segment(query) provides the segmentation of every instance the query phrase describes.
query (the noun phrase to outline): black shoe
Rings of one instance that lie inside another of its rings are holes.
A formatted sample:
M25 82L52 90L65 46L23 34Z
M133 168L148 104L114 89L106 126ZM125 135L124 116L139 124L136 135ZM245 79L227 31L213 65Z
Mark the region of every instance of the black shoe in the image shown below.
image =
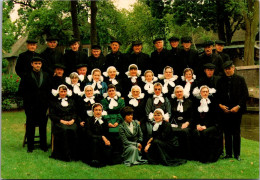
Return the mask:
M239 155L234 157L236 158L234 159L238 159L236 160L241 161L241 159Z
M27 151L28 153L32 153L33 151L33 149L28 149Z
M228 159L233 157L231 155L227 155L222 158L224 159Z

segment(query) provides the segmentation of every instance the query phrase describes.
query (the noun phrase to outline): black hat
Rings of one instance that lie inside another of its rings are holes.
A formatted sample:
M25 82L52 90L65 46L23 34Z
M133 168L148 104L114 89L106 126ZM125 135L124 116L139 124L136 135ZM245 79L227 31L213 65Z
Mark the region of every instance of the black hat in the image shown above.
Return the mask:
M76 65L76 67L77 69L83 67L87 67L89 65L85 64L80 64Z
M58 64L58 63L54 65L54 68L60 68L65 69L66 67L62 64Z
M73 45L75 43L81 41L78 39L73 39L69 41L69 46Z
M138 40L136 41L132 41L132 46L138 45L142 45L142 41Z
M185 36L187 37L182 37L181 39L181 43L191 43L192 42L192 38L189 36Z
M225 69L233 65L233 61L225 61L227 62L223 63L223 69Z
M96 49L101 50L101 46L99 45L93 45L92 44L91 49Z
M179 38L175 36L172 37L168 39L170 42L173 41L179 41Z
M153 41L153 45L154 44L158 41L165 40L163 38L159 37L157 39L156 37Z
M39 42L35 39L27 39L26 42L29 43L37 43Z
M113 40L111 40L110 43L116 42L120 45L122 45L120 41L115 39Z
M46 41L58 41L60 39L55 36L50 36L46 38Z
M206 41L203 43L203 47L205 47L213 45L215 43L213 41L209 40L210 41Z
M225 45L225 42L221 40L217 40L216 42L215 40L215 44L224 45Z
M39 61L43 62L44 61L41 57L37 56L36 56L32 58L31 57L31 62Z
M217 67L213 64L211 63L207 63L205 64L204 65L204 69L215 69Z

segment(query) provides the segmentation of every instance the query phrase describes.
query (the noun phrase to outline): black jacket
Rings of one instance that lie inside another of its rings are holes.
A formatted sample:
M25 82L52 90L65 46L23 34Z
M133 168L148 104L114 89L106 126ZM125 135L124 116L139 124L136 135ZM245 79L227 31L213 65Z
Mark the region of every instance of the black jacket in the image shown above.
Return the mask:
M168 65L169 59L168 61L169 55L169 54L167 50L165 49L163 49L159 54L157 50L156 50L151 53L151 61L150 66L152 71L154 72L155 76L157 76L157 75L162 73L164 68Z
M178 71L177 73L183 74L183 70L186 68L192 68L194 70L194 74L198 75L197 74L198 68L199 56L198 52L196 50L192 49L188 50L190 51L185 51L184 49L180 49L179 54L179 58L177 62L178 66Z
M142 53L142 52L138 54L136 54L132 52L131 54L128 54L128 60L127 67L131 64L135 64L139 67L137 68L142 71L142 74L147 70L149 69L150 58L148 54Z
M106 69L105 65L106 59L103 54L99 54L101 55L97 58L96 58L92 55L88 58L88 62L89 62L88 67L88 71L90 74L92 70L96 68L100 69L102 73L103 72L107 70Z

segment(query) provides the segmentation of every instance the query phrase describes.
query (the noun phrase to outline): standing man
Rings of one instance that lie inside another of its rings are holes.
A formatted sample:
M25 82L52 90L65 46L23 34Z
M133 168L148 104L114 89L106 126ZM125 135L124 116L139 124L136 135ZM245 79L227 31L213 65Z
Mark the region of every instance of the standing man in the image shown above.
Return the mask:
M91 54L92 54L89 58L89 71L90 73L93 69L97 68L101 70L102 72L106 70L105 65L106 60L104 56L101 51L101 47L98 45L92 45L91 50Z
M169 66L173 67L174 70L174 74L179 76L180 78L183 74L183 70L178 62L179 58L179 51L180 51L178 47L179 43L179 38L174 36L170 38L169 37L169 41L172 48L173 49L169 50L169 64L170 62Z
M137 68L142 71L143 74L149 67L150 59L148 54L143 53L142 50L143 46L142 45L142 41L133 41L132 44L132 53L128 54L128 61L129 61L127 65L128 67L131 64L135 64L139 67Z
M87 64L79 64L76 66L78 75L82 75L84 76L84 80L81 82L80 83L80 88L82 92L84 90L84 88L89 81L89 79L87 77L87 70L88 72Z
M156 49L156 50L151 53L151 68L155 75L156 77L159 74L163 73L163 69L167 66L169 62L168 61L169 56L168 52L164 47L164 42L163 38L157 38L153 40L153 43Z
M43 66L43 70L48 73L49 73L50 76L54 76L54 69L55 69L54 65L57 64L64 64L63 60L63 56L62 52L60 52L57 48L58 42L58 38L53 36L51 36L46 39L47 43L47 48L42 52L40 56L44 59Z
M220 78L220 76L214 75L215 70L216 66L214 64L210 63L206 63L205 65L204 63L204 76L198 80L198 88L202 86L202 85L206 85L210 88L212 88L216 89L217 83Z
M85 52L81 51L79 51L80 43L81 42L77 39L74 39L69 42L69 43L71 50L66 51L64 55L64 61L66 69L65 71L65 75L68 76L70 73L75 72L76 72L76 66L79 64L88 64L88 56Z
M240 76L235 74L235 67L232 61L226 61L223 65L225 75L218 81L217 86L217 98L219 105L222 117L222 128L224 129L225 141L225 146L226 154L225 158L232 158L232 152L235 158L240 161L241 138L240 133L240 127L242 115L246 110L246 101L248 97L248 89L244 78Z
M204 72L203 73L203 68L204 64L209 63L211 63L215 65L216 66L215 71L215 75L223 75L223 71L222 67L223 63L221 56L217 54L213 53L213 46L214 42L212 41L208 41L204 42L204 52L199 58L199 65L198 69L199 71L197 73L198 77L202 77Z
M223 63L227 61L230 61L230 59L229 55L223 52L224 47L225 43L224 41L218 40L216 41L215 42L215 53L220 55L223 61Z
M50 76L51 82L51 89L55 89L55 90L57 89L59 85L64 84L65 84L65 78L64 74L65 66L62 64L55 64L54 67L55 68L54 71L54 75L52 76Z
M49 78L48 73L42 71L41 67L44 60L39 57L35 57L31 59L31 70L25 74L21 80L20 91L22 95L26 117L26 134L28 145L27 152L31 153L34 149L34 144L35 126L39 125L40 143L40 147L43 151L47 152L46 130L47 120L48 120L47 116L48 102L50 95L51 90L50 87L50 82Z
M180 51L179 56L179 60L178 58L177 64L179 64L179 72L183 72L185 68L189 68L193 69L195 75L196 74L197 76L197 65L199 61L199 56L197 50L191 49L192 42L192 38L188 36L186 37L182 37L181 39L182 47L183 47Z
M23 77L25 73L29 73L31 70L31 59L36 56L39 56L39 54L35 52L37 48L37 40L33 39L29 39L26 41L27 45L27 51L20 54L18 58L16 63L15 70L17 74L20 78L24 78Z
M121 53L120 50L120 45L122 45L120 41L116 40L112 40L110 44L111 50L112 52L107 55L106 58L105 69L109 67L109 66L113 66L121 73L118 75L122 77L125 72L126 72L128 67L127 66L127 59L125 55L126 54Z

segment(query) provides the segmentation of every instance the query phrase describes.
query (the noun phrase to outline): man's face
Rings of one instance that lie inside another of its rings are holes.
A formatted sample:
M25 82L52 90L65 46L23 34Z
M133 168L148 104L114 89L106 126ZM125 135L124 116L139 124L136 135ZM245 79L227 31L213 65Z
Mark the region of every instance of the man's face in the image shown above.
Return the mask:
M204 71L207 77L210 78L214 75L214 73L215 69L205 69Z
M204 47L204 52L205 50L206 55L211 55L212 54L213 46L212 45Z
M185 51L186 51L190 50L191 44L191 42L183 42L182 45Z
M170 43L172 48L177 48L179 44L179 41L171 41Z
M75 44L70 45L70 49L71 47L72 51L76 51L75 52L79 50L79 46L80 46L78 42L73 43Z
M142 50L142 45L134 45L133 48L133 50L135 54L139 54Z
M175 90L175 94L177 99L183 99L183 89L182 89L179 88Z
M218 44L216 44L215 47L217 52L222 52L224 48L224 45Z
M61 68L57 68L56 67L55 72L58 77L62 77L64 73L64 70Z
M100 56L101 52L101 50L99 49L92 49L92 55L96 58L98 58Z
M113 44L112 42L110 46L111 48L113 53L115 53L119 51L120 46L118 42L113 42Z
M108 88L108 95L110 98L114 98L116 94L116 90L114 88L110 88L109 90Z
M129 114L131 115L126 115L124 119L127 123L131 123L133 119L133 114Z
M47 46L52 49L56 48L58 44L58 42L54 40L55 41L47 41Z
M228 76L232 76L233 75L235 71L235 67L234 66L230 66L230 67L224 69L224 71L227 77Z
M100 106L96 106L94 109L94 113L93 111L94 117L96 117L98 118L102 116L102 107Z
M37 48L37 44L35 43L27 43L27 49L30 51L35 52L36 48Z
M158 50L161 50L162 49L164 45L164 41L162 40L158 40L160 41L156 41L154 45L156 46L154 47Z
M42 66L42 62L40 61L34 61L31 63L31 67L32 66L34 71L39 72L40 71Z
M77 69L77 73L80 75L82 75L86 76L87 71L87 67L82 67Z

